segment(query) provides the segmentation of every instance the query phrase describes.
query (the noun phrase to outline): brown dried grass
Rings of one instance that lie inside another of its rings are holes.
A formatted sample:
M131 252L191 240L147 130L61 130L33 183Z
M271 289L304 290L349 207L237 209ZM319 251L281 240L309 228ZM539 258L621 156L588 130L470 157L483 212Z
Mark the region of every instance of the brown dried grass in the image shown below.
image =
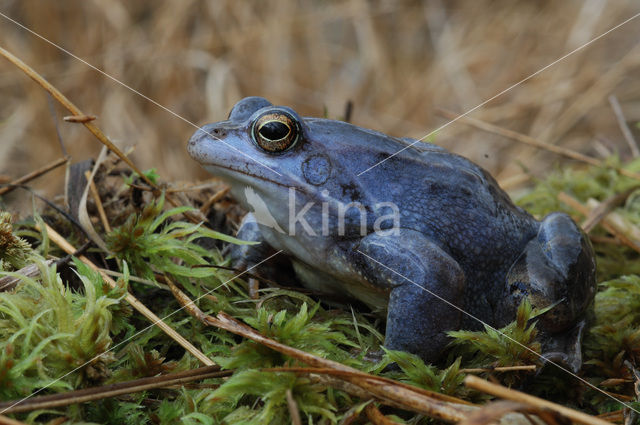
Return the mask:
M244 95L263 95L275 103L289 105L304 115L322 115L326 106L330 117L340 117L348 100L354 101L353 123L400 136L421 137L446 121L434 114L437 107L464 112L640 11L637 1L447 1L404 2L355 0L351 1L151 1L71 0L63 2L15 1L1 11L196 124L224 119L232 105ZM603 152L602 145L628 158L629 151L607 97L614 93L628 122L640 122L640 52L640 17L476 111L474 117L594 156ZM194 128L1 17L0 43L39 71L87 113L99 116L96 123L121 146L137 145L132 159L143 169L157 167L164 178L193 180L206 175L187 155L184 147ZM0 64L0 174L15 177L62 156L45 92L4 60ZM439 133L436 142L483 165L503 180L521 172L519 161L540 176L558 157L455 123ZM56 118L64 144L76 162L96 155L100 146L81 125L61 122L64 112L56 105ZM60 194L63 181L61 174L39 181L39 187Z

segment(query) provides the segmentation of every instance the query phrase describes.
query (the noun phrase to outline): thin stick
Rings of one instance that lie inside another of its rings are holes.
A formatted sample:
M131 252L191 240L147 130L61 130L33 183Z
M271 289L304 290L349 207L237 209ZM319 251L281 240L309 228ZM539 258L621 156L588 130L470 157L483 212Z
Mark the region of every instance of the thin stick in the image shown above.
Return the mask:
M0 278L0 292L13 290L15 287L22 280L18 277L10 276L4 276ZM40 271L36 264L30 264L16 271L15 273L27 277L35 277L40 275ZM48 268L52 263L53 265L54 260L47 260L45 263Z
M631 194L640 188L640 186L636 185L623 192L614 195L602 202L598 207L591 211L581 226L584 230L587 233L608 215L612 211L627 200Z
M189 352L206 366L212 366L216 364L212 361L199 350L172 328L164 322L135 297L131 293L127 292L125 298L130 305L163 331ZM75 253L76 249L64 238L49 226L45 224L49 238L61 248L69 254ZM113 288L117 285L115 281L86 257L81 255L77 258L94 270L101 274L105 282Z
M75 116L87 116L74 104L56 88L52 85L34 70L20 59L0 46L0 54L11 62L47 91L60 103ZM112 151L142 178L146 183L155 188L158 188L148 177L138 169L128 157L124 155L118 147L112 143L106 135L96 126L91 121L81 122L95 137Z
M0 425L27 425L26 423L15 420L7 417L3 415L0 415Z
M535 371L538 367L535 365L521 365L519 366L510 366L490 368L468 368L459 370L460 373L473 373L494 372L498 372L521 371Z
M611 423L598 418L558 404L527 394L495 384L472 375L468 375L464 380L464 384L470 388L505 399L528 404L543 409L548 409L556 412L570 419L575 422L587 425L612 425Z
M517 141L535 147L595 166L611 168L615 170L620 174L635 179L640 180L640 173L633 172L619 167L612 167L595 158L580 153L567 148L540 141L530 136L500 127L475 118L466 116L458 119L461 122L488 132L500 135ZM448 119L458 118L458 114L442 109L437 109L436 112L440 115Z
M219 366L206 366L197 369L157 376L143 378L112 384L61 393L35 397L21 401L14 400L0 403L0 409L6 409L5 413L16 413L44 409L51 409L63 406L97 400L159 388L165 388L194 381L217 377L230 376L234 370L221 371Z
M264 336L251 327L239 322L222 312L215 317L204 314L183 292L169 281L168 283L177 300L192 315L205 324L217 327L253 340L274 350L315 367L313 368L298 368L298 370L314 373L331 374L363 389L372 396L382 400L386 404L418 412L436 418L451 422L456 422L465 418L469 410L474 409L465 402L454 397L445 395L414 387L388 379L368 374L334 361L322 358L278 342ZM285 370L293 372L297 368L272 368L273 371Z
M611 225L605 217L601 222L602 227L621 241L620 242L634 250L640 253L640 247L624 234ZM566 204L588 218L592 214L592 210L587 207L571 196L564 192L560 192L557 196L558 200Z
M286 391L286 397L288 408L290 415L292 425L302 425L302 421L300 415L299 409L297 403L294 398L292 392L289 387Z
M399 423L390 419L383 415L377 407L372 403L371 403L366 406L364 410L367 417L374 425L400 425Z
M9 183L8 182L8 186L0 188L0 196L10 192L18 186L28 182L58 167L64 164L69 160L69 156L65 156L51 163L44 166L21 177Z
M97 188L93 179L91 179L91 173L88 169L85 173L85 176L89 185L90 190L95 203L98 210L99 215L103 225L104 230L107 232L111 232L111 228L106 216Z
M0 46L0 54L16 66L47 91L70 112L73 116L82 117L88 117L89 115L85 114L74 104L56 88L29 66L20 59ZM155 190L159 192L160 188L135 165L95 124L90 120L84 120L80 122L104 145L113 152L135 172L139 175L142 180ZM197 224L202 221L187 212L184 215L191 221ZM168 195L164 198L175 207L181 205Z
M634 158L640 157L640 151L637 142L634 137L628 126L621 107L615 95L612 95L608 97L610 103L617 120L618 124L629 147Z
M206 214L213 204L222 198L229 192L231 188L228 186L220 190L213 195L200 207L200 211L204 214Z

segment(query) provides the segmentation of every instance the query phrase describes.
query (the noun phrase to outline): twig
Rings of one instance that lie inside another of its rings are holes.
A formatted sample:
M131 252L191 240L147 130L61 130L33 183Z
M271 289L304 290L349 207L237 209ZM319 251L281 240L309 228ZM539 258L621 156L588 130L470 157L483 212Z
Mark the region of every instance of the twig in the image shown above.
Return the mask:
M231 188L228 186L218 191L213 195L200 207L200 211L202 214L206 214L213 204L222 198L229 192Z
M367 417L374 425L399 425L399 423L390 419L383 415L377 407L372 403L371 403L366 406L364 410Z
M634 250L640 253L640 246L626 236L625 233L618 230L605 218L601 222L602 227L621 241L620 242ZM568 205L583 215L587 217L591 216L592 210L582 204L577 200L564 192L560 192L557 196L558 200Z
M302 421L300 415L299 409L297 403L293 397L292 391L289 387L286 391L286 397L292 425L302 425Z
M635 139L628 126L622 110L617 98L615 95L610 95L608 99L610 103L617 120L618 124L631 151L632 156L635 158L640 156L640 151L638 147L637 141Z
M11 275L7 276L0 277L0 292L12 290L21 280L20 278ZM35 277L40 275L40 271L36 264L30 264L16 271L15 273L22 275L26 277ZM51 265L55 260L47 260L45 263L47 267Z
M7 187L0 187L0 196L10 192L17 187L34 179L64 164L68 162L69 158L70 157L66 156L55 161L25 175L7 184Z
M13 54L1 47L0 48L0 54L16 66L47 91L60 103L75 116L87 116L74 104L56 88L33 69ZM110 141L108 137L96 126L90 121L81 122L97 139L111 150L142 178L146 183L155 188L158 188L151 180L138 169L128 157L124 155L118 147Z
M535 371L537 367L536 365L520 365L518 366L510 366L490 368L468 368L459 370L460 373L473 373L494 372L498 372L521 371Z
M195 357L201 361L204 365L211 366L216 364L183 337L158 317L134 296L127 291L125 298L130 305L163 331ZM64 238L49 226L45 224L48 235L50 239L66 252L70 254L77 250ZM80 260L94 270L100 273L105 282L115 289L117 283L99 268L85 256L78 256Z
M575 422L587 425L611 425L611 423L598 418L558 404L527 394L495 384L472 375L468 375L463 382L467 387L508 400L524 403L543 409L548 409L558 413L570 419Z
M23 401L14 400L0 403L0 409L6 409L5 413L16 413L44 409L51 409L63 406L108 398L158 388L164 388L204 379L229 376L233 374L233 370L221 371L219 366L206 366L197 369L157 376L143 378L112 384L55 394L29 398Z
M530 136L500 127L475 118L466 116L458 119L458 121L491 133L497 134L517 141L535 147L595 166L611 168L620 174L635 179L640 180L640 173L633 172L619 167L612 167L595 158L580 153L567 148L540 141ZM440 115L448 119L456 119L459 115L443 109L437 109L436 112Z
M543 423L550 424L556 424L563 423L562 421L554 420L554 416L562 416L557 413L545 410L526 404L517 402L503 400L489 403L469 415L465 420L461 421L458 425L482 425L500 423L512 423L508 420L500 421L500 419L510 414L516 413L527 414L534 414L538 416ZM539 424L539 421L530 421L531 425ZM569 422L567 419L564 422Z
M64 122L79 123L84 123L92 121L98 118L94 115L73 115L71 116L67 116L63 117Z
M85 173L85 178L89 184L89 188L95 203L98 210L99 215L103 225L104 230L107 232L111 232L110 224L109 223L107 217L96 186L94 181L91 177L91 173L88 169Z
M26 423L9 418L3 415L0 415L0 425L27 425Z
M79 117L90 117L90 115L85 114L74 104L56 88L33 69L13 54L1 47L0 48L0 54L20 69L48 92L74 116ZM90 120L81 120L80 122L104 145L113 152L135 172L139 175L142 180L157 191L161 190L156 184L139 169L95 124ZM202 221L185 211L185 216L191 221L195 223L199 223ZM181 205L171 197L166 195L165 199L174 206Z
M410 386L402 383L368 374L334 361L322 358L295 348L287 346L264 336L252 328L239 322L227 315L221 312L215 318L205 314L179 289L172 282L168 282L177 300L191 314L206 325L214 326L253 340L274 350L313 366L313 368L299 368L297 369L306 373L323 373L332 374L352 384L360 387L386 404L414 411L432 417L451 422L456 422L462 420L473 406L457 398ZM291 371L297 368L275 368L272 371L286 370Z
M582 227L587 234L589 231L602 220L614 209L618 206L624 203L631 194L640 188L640 186L636 185L623 192L614 195L610 197L603 202L596 208L590 212L585 220L582 224Z

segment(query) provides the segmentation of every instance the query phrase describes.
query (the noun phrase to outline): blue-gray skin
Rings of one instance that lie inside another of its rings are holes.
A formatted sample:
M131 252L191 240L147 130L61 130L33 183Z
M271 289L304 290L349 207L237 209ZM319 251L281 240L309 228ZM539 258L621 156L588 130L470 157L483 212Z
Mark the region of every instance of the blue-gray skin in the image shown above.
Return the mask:
M445 331L480 328L480 320L498 328L515 319L515 312L525 295L538 308L554 306L538 319L546 354L577 371L581 366L580 343L586 310L592 303L596 289L594 256L588 239L566 213L552 213L539 222L511 201L487 172L466 159L431 144L417 144L390 158L412 140L396 138L336 120L300 117L290 108L271 105L265 98L249 97L237 102L226 121L207 125L193 135L187 146L191 156L213 174L228 182L236 199L247 209L256 209L255 197L261 198L275 223L247 219L238 236L265 241L257 248L235 250L244 256L243 266L256 264L270 247L287 252L302 283L315 290L354 297L387 316L385 347L415 353L427 361L436 361L448 342ZM399 208L399 227L393 235L373 230L389 229L395 224L389 218L376 226L376 219L393 211L387 207L376 210L380 202L392 202ZM358 201L367 212L363 225L358 208L348 209L343 229L338 226L339 206ZM313 204L290 230L290 188L295 188L294 215L300 213L308 202ZM464 314L431 294L437 295L470 314ZM357 177L360 172L388 157L386 161Z

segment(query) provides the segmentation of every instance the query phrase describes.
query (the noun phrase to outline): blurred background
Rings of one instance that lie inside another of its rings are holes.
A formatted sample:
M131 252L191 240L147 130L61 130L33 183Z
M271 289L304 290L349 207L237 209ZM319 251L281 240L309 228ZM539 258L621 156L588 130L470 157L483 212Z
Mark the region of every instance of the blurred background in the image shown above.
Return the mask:
M509 1L505 0L428 1L214 0L151 1L71 0L57 2L41 0L0 1L0 11L193 123L202 124L225 119L234 103L246 95L266 96L271 102L292 107L303 115L343 118L348 100L354 105L351 122L396 136L420 138L448 121L436 113L439 107L462 114L639 12L640 2L632 0ZM599 158L617 152L625 160L632 155L608 98L615 96L625 119L638 139L640 113L640 16L473 112L470 116ZM71 99L84 113L99 116L95 123L121 147L136 147L131 158L142 169L156 167L162 179L193 181L207 176L188 156L184 146L196 128L0 16L0 45L20 57ZM12 179L62 156L58 135L75 162L96 156L101 146L82 125L63 122L61 117L69 114L18 69L0 57L0 175ZM433 141L482 165L512 191L569 160L457 122L440 131ZM64 175L61 170L33 184L47 194L61 193ZM11 197L25 197L25 193L14 192Z

